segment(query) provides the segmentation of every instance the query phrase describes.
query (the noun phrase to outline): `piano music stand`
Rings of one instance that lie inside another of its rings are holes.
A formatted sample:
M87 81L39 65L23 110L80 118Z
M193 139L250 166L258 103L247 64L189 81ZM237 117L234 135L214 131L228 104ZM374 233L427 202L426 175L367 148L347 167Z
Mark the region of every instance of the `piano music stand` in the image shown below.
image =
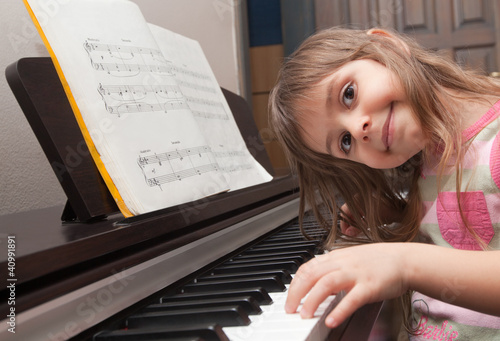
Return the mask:
M47 157L68 199L61 218L65 222L71 221L90 222L103 219L109 215L120 212L102 178L90 154L53 64L49 56L39 58L23 58L7 67L5 72L8 83L12 90ZM229 91L222 89L249 150L254 151L254 156L270 174L274 174L272 166L260 137L251 112L245 100Z

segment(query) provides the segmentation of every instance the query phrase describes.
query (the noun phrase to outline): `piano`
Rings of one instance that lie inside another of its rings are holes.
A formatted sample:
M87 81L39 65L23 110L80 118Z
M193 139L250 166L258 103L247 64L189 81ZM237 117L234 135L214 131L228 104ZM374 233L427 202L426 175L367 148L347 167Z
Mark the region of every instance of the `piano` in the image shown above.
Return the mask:
M126 219L120 213L93 163L50 58L23 58L7 67L6 78L38 139L68 199L65 206L35 210L0 217L0 277L2 281L0 340L313 340L367 340L380 312L382 302L365 305L339 327L331 330L324 326L325 314L342 299L342 293L332 296L322 305L315 318L303 321L298 314L285 314L283 308L288 284L298 266L322 251L321 242L325 232L318 227L313 217L307 216L304 226L312 240L303 238L297 223L298 191L293 176L275 176L271 182ZM273 175L273 170L245 99L223 89L246 143L258 161Z

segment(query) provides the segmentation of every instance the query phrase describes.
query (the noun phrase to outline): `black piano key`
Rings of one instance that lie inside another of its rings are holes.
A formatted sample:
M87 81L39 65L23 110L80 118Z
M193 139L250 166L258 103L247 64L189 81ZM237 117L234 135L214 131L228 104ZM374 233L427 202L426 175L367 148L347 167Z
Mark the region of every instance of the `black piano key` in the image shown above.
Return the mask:
M212 273L216 274L227 273L234 273L246 271L253 271L276 270L284 269L291 273L295 273L301 264L299 262L291 260L287 261L261 262L256 262L241 264L236 264L226 263L213 269Z
M250 324L250 320L247 313L241 307L235 306L225 306L221 307L209 307L201 309L182 309L174 311L154 312L150 312L135 314L126 319L126 324L128 328L145 328L161 326L170 326L181 325L188 326L191 324L218 324L223 327L230 326L245 326Z
M265 240L266 243L271 242L290 242L294 241L298 242L303 241L308 241L300 234L289 234L291 235L286 235L280 236L282 235L275 236ZM323 235L324 234L310 233L312 234L308 234L308 236L314 239L320 240Z
M300 264L302 264L311 258L307 258L300 256L264 256L262 257L256 257L246 258L232 259L220 265L244 264L249 263L275 262L276 261L296 261Z
M275 244L289 245L300 244L307 245L311 243L318 244L320 243L319 240L314 240L306 239L303 237L299 239L295 238L295 237L290 235L284 236L279 236L277 235L272 238L265 239L254 245L254 246L258 245Z
M195 308L200 309L208 307L229 306L238 306L245 310L247 314L254 315L262 313L262 311L257 301L250 296L243 297L238 297L211 299L185 301L169 302L156 304L152 304L143 309L141 312L165 311L169 311L181 309L190 309Z
M162 326L152 329L151 328L145 329L140 328L123 330L105 331L96 334L92 340L96 341L146 341L173 340L181 338L198 339L209 341L229 341L228 337L224 333L221 326L216 324L209 325L175 326Z
M181 292L195 292L228 289L240 289L259 286L270 292L282 292L286 290L284 283L276 276L257 276L255 277L242 278L234 279L209 281L205 281L197 283L189 283L181 288Z
M303 260L303 262L307 261L315 256L312 251L307 250L302 251L298 251L284 252L280 251L264 253L252 254L245 254L243 253L230 259L227 263L239 261L250 260L257 258L269 259L273 259L274 257L278 258L287 257L298 257L299 260Z
M308 240L304 236L300 230L299 226L295 226L290 229L286 229L279 232L275 234L270 236L265 240L284 236L285 237L291 236L295 236L302 239L303 240ZM328 233L327 231L321 228L316 226L316 227L309 225L304 225L304 230L308 235L313 234L320 236L324 236Z
M307 241L303 240L299 241L293 241L273 240L266 240L254 246L253 248L274 247L283 247L287 246L291 247L296 246L300 246L305 249L309 248L313 248L313 249L317 247L319 243L315 241Z
M162 297L160 301L163 303L181 301L201 300L206 299L222 299L234 297L249 296L256 300L259 305L268 305L272 303L272 300L267 291L262 288L258 287L256 288L234 289L223 290L219 290L207 292L201 292L185 293Z
M244 252L245 254L258 253L262 253L276 251L284 251L284 252L288 251L305 250L309 250L313 251L317 249L317 245L315 243L311 243L307 245L294 245L286 246L288 245L280 246L274 246L256 247L249 249Z
M263 276L277 276L284 284L288 284L292 281L292 277L288 271L284 270L265 270L261 271L249 271L238 273L230 273L216 274L212 273L208 275L202 276L197 278L195 282L211 281L216 280L235 279L248 277Z

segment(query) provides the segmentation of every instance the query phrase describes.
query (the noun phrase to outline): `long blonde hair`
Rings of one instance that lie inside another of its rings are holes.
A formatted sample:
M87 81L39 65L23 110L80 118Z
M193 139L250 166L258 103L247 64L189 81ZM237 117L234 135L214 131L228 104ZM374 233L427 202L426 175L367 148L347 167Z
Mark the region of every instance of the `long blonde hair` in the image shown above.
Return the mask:
M446 99L450 96L445 89L468 95L475 93L498 95L500 91L498 85L488 77L472 71L463 69L455 63L436 53L425 49L409 38L392 32L394 39L360 30L332 28L318 32L304 41L302 45L284 62L276 84L271 93L269 102L270 114L270 123L287 156L293 171L298 175L301 201L299 216L302 221L307 203L311 207L320 224L329 231L327 248L339 241L338 230L331 220L335 222L341 205L345 202L352 213L350 224L360 229L362 237L339 236L344 245L374 242L402 242L414 240L418 233L421 216L422 202L418 185L422 165L432 152L439 150L442 154L438 175L442 174L451 161L457 172L457 187L461 182L461 164L465 151L461 139L461 123L456 114L456 109ZM429 141L421 152L396 169L390 170L372 169L362 164L316 152L306 146L302 138L303 132L296 119L308 109L299 104L309 97L319 82L348 62L360 59L370 59L379 62L396 74L402 85L416 119L420 122L425 137ZM381 213L388 209L393 213L390 217ZM326 211L319 209L321 203L327 207ZM470 233L475 236L474 231L467 227ZM382 228L390 224L391 228Z
M365 237L354 242L358 243L376 241L410 241L416 236L420 222L421 201L417 184L423 161L436 149L442 151L440 169L444 170L451 160L456 160L455 165L458 170L464 154L461 138L461 123L453 107L442 98L450 98L444 89L456 90L462 93L480 93L499 95L499 86L488 77L463 69L453 62L434 52L426 50L407 37L391 33L408 47L409 53L395 40L379 35L368 35L366 31L336 28L331 28L317 33L307 39L282 66L277 82L270 95L270 124L284 149L293 170L299 175L303 214L306 202L314 209L321 202L330 207L329 214L336 216L339 205L339 198L347 203L352 213L355 225L362 230ZM416 118L420 123L425 136L430 141L422 152L398 168L388 171L372 169L364 165L313 151L304 143L302 129L296 119L308 109L299 104L308 98L319 82L345 64L357 59L371 59L381 63L395 73L400 80ZM316 210L317 219L331 232L329 242L335 241L336 231L328 225L329 219ZM385 206L399 213L389 221L378 213ZM391 230L367 229L371 226L379 226L397 221L399 227Z

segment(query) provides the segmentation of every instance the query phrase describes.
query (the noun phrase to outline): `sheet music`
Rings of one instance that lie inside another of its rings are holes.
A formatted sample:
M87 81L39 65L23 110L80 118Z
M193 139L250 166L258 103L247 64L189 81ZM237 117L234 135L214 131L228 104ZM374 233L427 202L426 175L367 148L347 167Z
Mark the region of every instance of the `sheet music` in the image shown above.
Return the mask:
M224 151L229 155L235 152L245 153L236 139L214 141L208 134L229 135L228 129L221 133L216 124L204 124L200 129L200 120L235 123L228 107L214 88L214 75L202 69L207 65L191 69L198 62L194 57L189 65L180 63L173 57L166 58L154 38L138 7L132 2L120 0L85 0L66 2L58 6L58 11L47 18L46 1L25 0L35 15L55 55L96 150L98 156L131 213L138 214L196 200L202 197L229 190L232 178L226 171L235 172L225 160L240 158L221 156ZM243 167L248 167L248 184L270 180L269 176L252 157ZM165 30L163 34L176 37L169 40L168 48L186 52L185 44L192 45L192 41Z
M195 119L204 130L206 138L214 153L216 159L221 168L228 176L231 190L242 188L264 182L261 180L269 181L271 177L249 152L247 148L228 105L204 54L201 47L197 41L191 40L152 24L148 24L164 56L174 67L174 76L182 92L186 97L187 103L194 114Z

